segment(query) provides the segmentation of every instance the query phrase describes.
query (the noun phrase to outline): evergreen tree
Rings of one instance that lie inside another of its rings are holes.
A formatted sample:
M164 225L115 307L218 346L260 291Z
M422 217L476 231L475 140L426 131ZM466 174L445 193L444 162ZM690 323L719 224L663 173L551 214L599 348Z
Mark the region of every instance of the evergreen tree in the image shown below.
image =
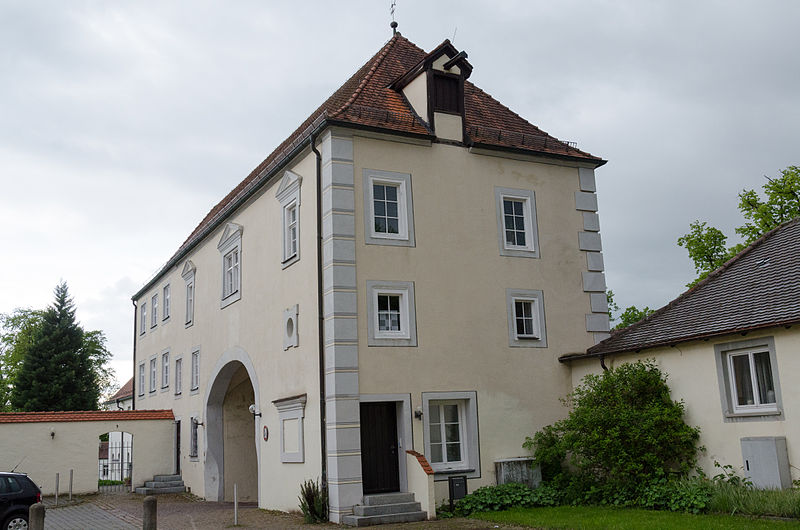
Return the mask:
M66 284L62 282L54 289L55 303L44 311L41 325L35 330L32 341L24 358L13 389L11 399L13 407L17 410L28 411L92 410L98 408L99 390L94 360L89 349L84 347L84 332L75 320L75 309Z

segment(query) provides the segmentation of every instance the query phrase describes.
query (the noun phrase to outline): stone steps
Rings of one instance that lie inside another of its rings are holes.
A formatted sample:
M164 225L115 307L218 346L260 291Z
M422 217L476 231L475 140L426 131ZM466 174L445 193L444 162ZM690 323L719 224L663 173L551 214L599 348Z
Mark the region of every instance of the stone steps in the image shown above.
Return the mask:
M155 475L152 481L146 481L144 487L137 487L134 493L145 495L154 495L172 493L182 493L187 490L180 475Z
M358 527L385 524L422 521L427 519L427 513L421 510L420 503L414 501L414 493L390 493L386 494L365 495L361 505L354 506L354 514L343 517L342 522L347 525Z

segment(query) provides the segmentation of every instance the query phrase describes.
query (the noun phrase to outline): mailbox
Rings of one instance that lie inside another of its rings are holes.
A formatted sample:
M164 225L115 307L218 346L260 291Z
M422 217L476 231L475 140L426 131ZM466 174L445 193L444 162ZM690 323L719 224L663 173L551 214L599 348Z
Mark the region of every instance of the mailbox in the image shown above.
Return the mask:
M465 497L467 494L467 481L466 476L452 476L448 478L450 505L450 510L454 510L454 502Z

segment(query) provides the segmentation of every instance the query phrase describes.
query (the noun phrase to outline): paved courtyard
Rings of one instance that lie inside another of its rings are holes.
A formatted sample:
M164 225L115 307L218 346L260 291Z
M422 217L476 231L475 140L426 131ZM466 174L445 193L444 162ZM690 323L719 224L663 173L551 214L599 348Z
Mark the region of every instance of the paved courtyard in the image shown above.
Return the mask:
M79 497L72 505L54 507L50 498L44 501L48 505L45 522L45 530L132 530L142 528L142 496L133 494L100 494ZM204 529L219 529L233 527L233 503L205 502L187 494L158 495L158 528L167 530ZM251 503L241 503L239 507L239 528L267 528L284 529L307 528L343 528L334 524L316 525L305 525L300 514L263 510ZM473 529L516 528L466 519L452 519L448 520L381 526L381 530L400 529Z

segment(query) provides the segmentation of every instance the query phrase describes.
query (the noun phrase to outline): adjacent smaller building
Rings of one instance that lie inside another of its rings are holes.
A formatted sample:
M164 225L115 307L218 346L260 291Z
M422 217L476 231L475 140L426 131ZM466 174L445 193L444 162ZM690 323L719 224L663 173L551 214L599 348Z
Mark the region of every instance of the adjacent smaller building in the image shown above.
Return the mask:
M800 461L800 390L791 381L800 370L800 218L781 225L754 242L704 280L644 320L620 331L583 353L560 356L560 360L571 365L573 385L577 385L586 374L600 372L604 367L639 359L654 359L668 375L673 398L685 400L687 413L686 422L701 427L701 443L707 449L700 457L700 463L707 473L714 474L714 461L740 468L759 487L788 488L800 473L792 464Z

